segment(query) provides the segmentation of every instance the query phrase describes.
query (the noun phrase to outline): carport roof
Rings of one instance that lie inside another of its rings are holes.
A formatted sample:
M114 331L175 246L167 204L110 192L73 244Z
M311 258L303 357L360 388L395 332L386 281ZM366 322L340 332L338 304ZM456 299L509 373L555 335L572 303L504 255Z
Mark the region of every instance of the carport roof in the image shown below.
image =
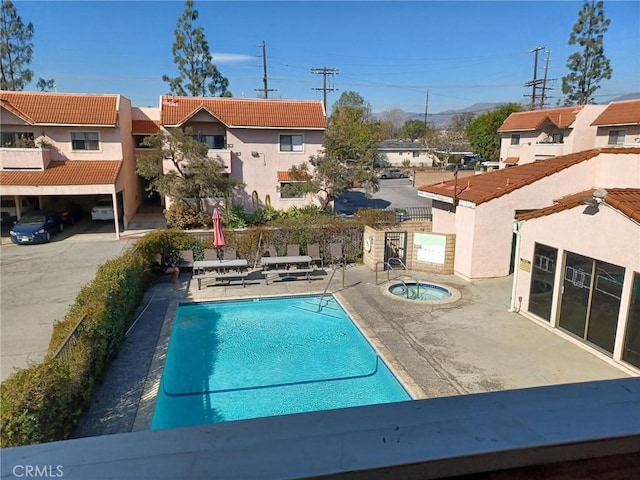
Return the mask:
M0 185L5 186L52 186L75 185L98 185L115 184L122 166L123 161L79 161L52 161L44 171L6 170L0 171Z

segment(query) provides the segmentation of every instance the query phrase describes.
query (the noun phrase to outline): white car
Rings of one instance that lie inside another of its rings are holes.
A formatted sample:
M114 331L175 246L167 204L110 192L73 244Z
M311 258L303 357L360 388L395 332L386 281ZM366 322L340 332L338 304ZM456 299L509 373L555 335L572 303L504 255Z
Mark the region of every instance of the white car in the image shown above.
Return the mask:
M98 200L92 208L91 211L91 216L92 220L114 220L114 212L112 200L109 198L104 198Z

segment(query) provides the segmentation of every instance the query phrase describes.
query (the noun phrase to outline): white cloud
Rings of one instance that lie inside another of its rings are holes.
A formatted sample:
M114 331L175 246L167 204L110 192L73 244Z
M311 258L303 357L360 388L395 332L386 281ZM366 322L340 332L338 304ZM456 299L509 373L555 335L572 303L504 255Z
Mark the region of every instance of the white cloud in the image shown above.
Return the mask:
M247 61L255 61L257 57L248 55L241 54L225 53L211 53L213 62L217 64L222 63L242 62Z

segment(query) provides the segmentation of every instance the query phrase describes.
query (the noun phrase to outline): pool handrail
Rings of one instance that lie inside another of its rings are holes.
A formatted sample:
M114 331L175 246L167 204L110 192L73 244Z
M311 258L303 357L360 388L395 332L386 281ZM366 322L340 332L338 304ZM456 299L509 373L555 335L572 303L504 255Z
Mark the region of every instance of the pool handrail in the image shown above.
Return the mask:
M378 280L378 265L382 264L387 266L388 267L387 272L387 281L390 281L389 272L395 269L394 268L388 261L378 261L375 266L376 284L377 285L379 285ZM397 258L404 270L408 271L408 269L404 263L401 259Z
M326 294L330 284L335 274L338 269L334 268L325 288L323 292L320 297L318 304L318 308L317 312L320 312L322 309L322 303L323 299ZM343 271L343 287L344 285L344 269Z
M420 297L419 296L419 292L420 284L415 277L414 277L410 275L398 275L400 276L394 278L394 280L399 280L403 285L407 294L407 299L411 299L409 297L409 289L403 278L407 278L412 280L416 286L416 298Z

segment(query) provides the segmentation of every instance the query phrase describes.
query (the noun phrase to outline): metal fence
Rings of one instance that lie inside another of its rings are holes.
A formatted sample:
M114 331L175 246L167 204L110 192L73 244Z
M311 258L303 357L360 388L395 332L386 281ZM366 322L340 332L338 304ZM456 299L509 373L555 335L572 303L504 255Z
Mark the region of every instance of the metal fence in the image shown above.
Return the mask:
M77 339L84 329L84 323L87 315L83 315L82 317L57 350L53 355L53 359L59 358L66 362L70 361L70 358L73 354Z
M390 208L383 210L387 212L392 212L396 214L396 219L398 222L411 221L432 221L432 211L431 207L425 207L420 206L416 207Z

